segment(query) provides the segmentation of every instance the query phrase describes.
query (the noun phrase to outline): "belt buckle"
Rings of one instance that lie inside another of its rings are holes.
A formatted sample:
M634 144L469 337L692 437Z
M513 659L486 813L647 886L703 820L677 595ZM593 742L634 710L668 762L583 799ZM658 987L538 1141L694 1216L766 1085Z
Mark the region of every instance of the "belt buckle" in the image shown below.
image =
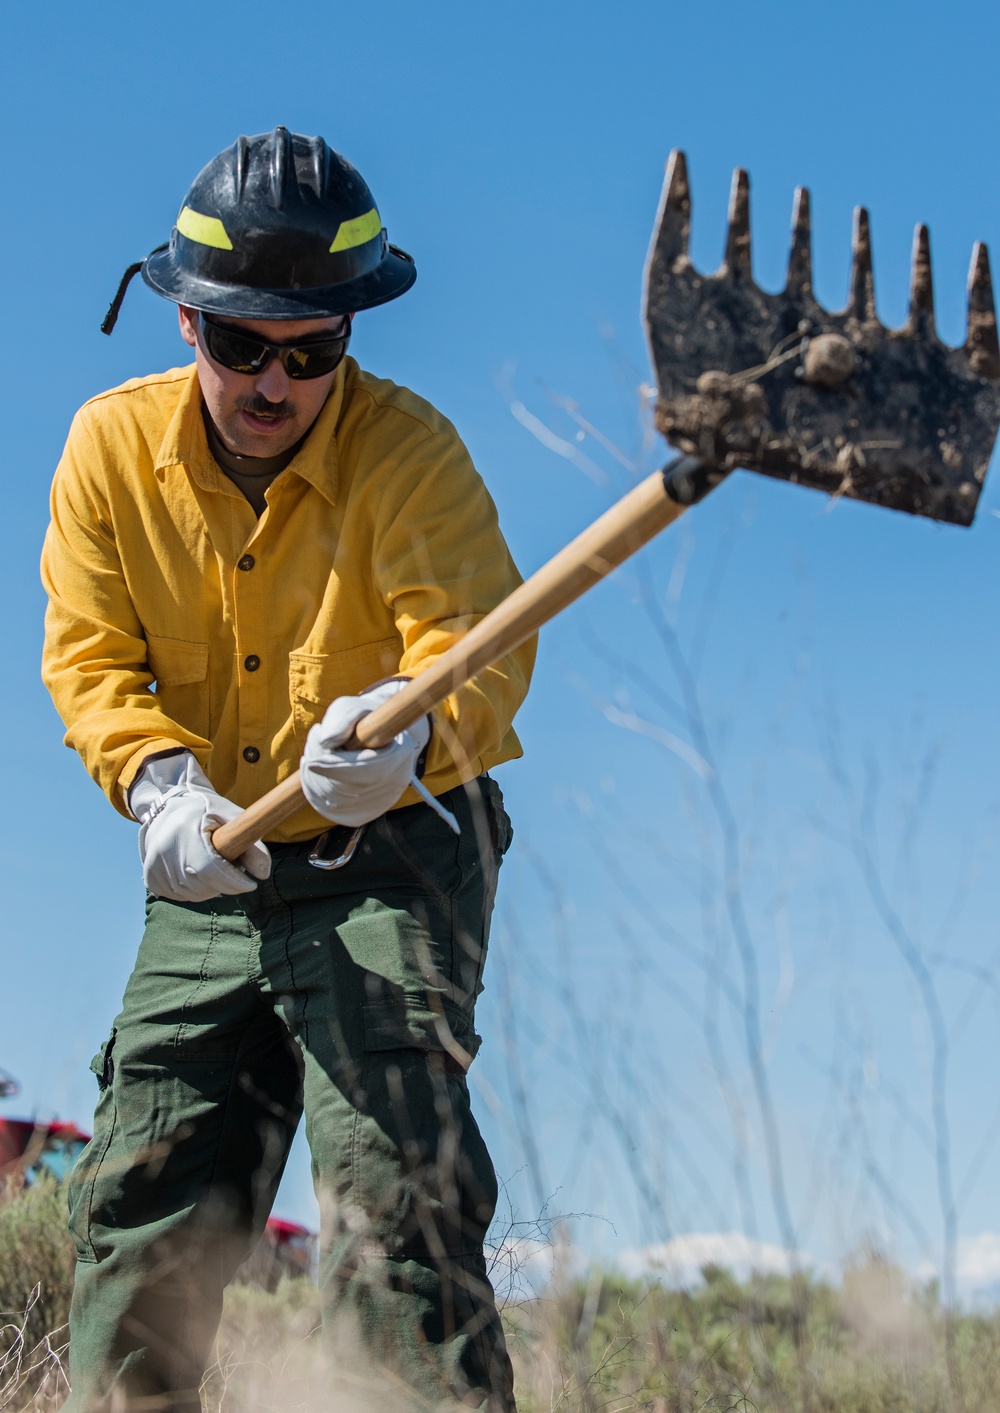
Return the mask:
M347 865L353 857L367 826L363 824L357 827L342 825L335 825L320 836L308 857L309 864L318 869L326 871L339 869Z

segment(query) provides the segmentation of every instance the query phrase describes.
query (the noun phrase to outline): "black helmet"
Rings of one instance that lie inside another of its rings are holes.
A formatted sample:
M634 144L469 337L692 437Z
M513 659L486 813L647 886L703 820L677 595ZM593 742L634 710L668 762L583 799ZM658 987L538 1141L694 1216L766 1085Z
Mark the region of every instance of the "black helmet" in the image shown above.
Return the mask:
M304 137L279 127L269 134L240 138L204 168L187 193L169 241L128 271L102 328L111 332L129 279L140 269L145 283L164 298L211 313L249 319L306 319L355 312L382 304L406 292L416 280L416 268L410 255L390 245L370 190L358 172L319 137Z

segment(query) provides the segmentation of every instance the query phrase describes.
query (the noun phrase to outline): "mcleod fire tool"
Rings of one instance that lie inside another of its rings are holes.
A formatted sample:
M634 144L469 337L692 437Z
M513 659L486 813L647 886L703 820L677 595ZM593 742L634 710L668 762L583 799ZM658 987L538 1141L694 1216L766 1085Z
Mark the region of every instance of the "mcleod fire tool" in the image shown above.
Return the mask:
M683 455L642 482L467 633L402 692L357 723L357 747L381 746L485 668L508 654L739 467L831 493L967 527L973 520L1000 420L1000 352L988 254L981 242L974 249L969 281L967 338L959 349L943 345L935 331L928 232L919 225L915 236L908 322L900 330L888 330L877 320L867 211L856 210L849 302L835 314L820 307L812 292L809 199L806 189L797 191L786 289L773 295L759 289L751 275L748 175L735 172L723 266L712 276L695 271L688 254L691 200L684 154L672 152L646 273L645 318L658 384L657 425ZM213 834L213 844L231 860L305 805L297 772Z
M936 336L928 232L922 224L915 232L908 321L901 330L887 330L876 317L868 212L855 210L849 301L843 312L829 313L816 302L812 288L809 192L801 187L796 194L786 289L774 295L762 291L752 279L748 175L739 169L734 175L724 261L717 274L706 277L694 269L688 254L691 202L684 154L672 153L647 271L646 321L659 390L657 424L676 446L722 469L745 468L840 495L967 526L972 522L1000 418L1000 353L988 254L984 243L975 245L969 277L967 338L963 346L950 349Z

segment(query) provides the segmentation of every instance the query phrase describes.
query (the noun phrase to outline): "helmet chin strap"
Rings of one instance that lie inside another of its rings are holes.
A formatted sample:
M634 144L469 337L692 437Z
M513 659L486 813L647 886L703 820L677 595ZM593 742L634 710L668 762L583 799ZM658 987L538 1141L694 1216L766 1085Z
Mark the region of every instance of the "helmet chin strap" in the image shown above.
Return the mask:
M145 263L145 259L128 266L119 284L117 291L101 324L101 332L107 335L111 334L117 322L121 306L128 288L133 279L141 270ZM168 243L164 243L156 248L151 254L155 254L168 248Z

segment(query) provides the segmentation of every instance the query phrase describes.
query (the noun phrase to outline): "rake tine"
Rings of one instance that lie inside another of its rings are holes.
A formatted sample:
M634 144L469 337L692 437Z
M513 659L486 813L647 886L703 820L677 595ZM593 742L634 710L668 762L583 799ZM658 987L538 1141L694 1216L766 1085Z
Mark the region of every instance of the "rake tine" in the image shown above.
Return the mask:
M793 216L792 234L785 290L786 295L801 296L811 294L812 282L810 194L807 188L801 187L796 189Z
M1000 349L988 250L984 243L978 241L974 247L968 282L968 308L966 349L972 369L983 377L994 378L1000 377Z
M935 330L933 288L930 255L929 235L927 226L921 223L917 225L914 236L911 279L909 312L906 330L908 334L926 337L933 337Z
M656 252L658 259L663 261L667 270L672 270L677 262L687 263L689 245L691 214L691 201L686 159L682 151L675 149L671 152L667 165L666 184L657 237Z
M854 209L854 220L852 240L852 262L848 311L858 320L864 322L875 322L877 318L875 300L869 217L866 208L858 207Z
M733 279L751 279L751 257L749 211L749 180L745 170L737 168L734 172L729 211L729 223L727 233L724 262L724 271Z

